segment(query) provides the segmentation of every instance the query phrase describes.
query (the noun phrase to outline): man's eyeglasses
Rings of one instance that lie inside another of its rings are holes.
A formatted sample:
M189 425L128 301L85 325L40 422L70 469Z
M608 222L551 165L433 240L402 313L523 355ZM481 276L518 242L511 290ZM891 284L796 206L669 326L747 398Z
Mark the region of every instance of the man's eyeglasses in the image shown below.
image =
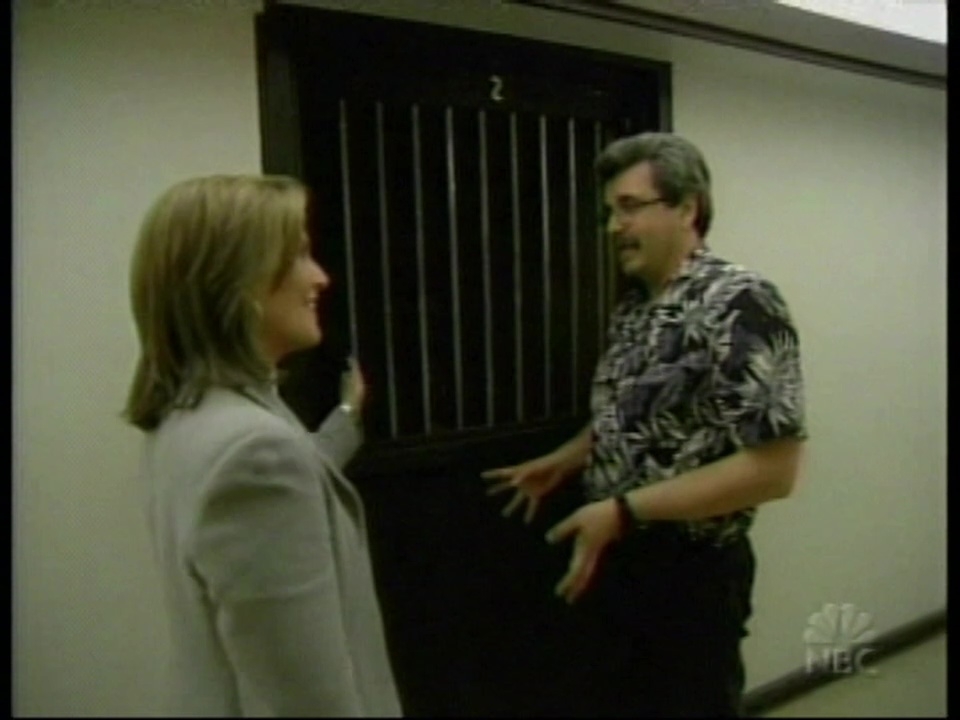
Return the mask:
M604 211L604 218L607 222L612 216L619 220L630 219L647 207L665 202L665 198L660 197L652 199L644 200L633 198L624 198L613 208L607 207Z

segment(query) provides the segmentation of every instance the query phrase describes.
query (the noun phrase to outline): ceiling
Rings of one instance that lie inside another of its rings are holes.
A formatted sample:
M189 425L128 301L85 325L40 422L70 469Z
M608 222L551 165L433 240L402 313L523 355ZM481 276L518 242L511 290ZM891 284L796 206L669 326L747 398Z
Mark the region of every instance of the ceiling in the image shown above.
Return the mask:
M897 0L897 4L906 11L909 5L918 5L918 14L895 13L892 6L879 14L880 0L869 0L874 12L853 12L853 4L834 5L833 15L825 14L831 7L828 3L796 0L511 0L516 4L537 6L735 45L926 85L945 87L947 72L947 44L916 35L946 35L945 27L940 27L935 12L920 5L938 5L937 0ZM919 13L925 15L925 24L908 26L904 18L917 19ZM898 19L904 30L890 31Z

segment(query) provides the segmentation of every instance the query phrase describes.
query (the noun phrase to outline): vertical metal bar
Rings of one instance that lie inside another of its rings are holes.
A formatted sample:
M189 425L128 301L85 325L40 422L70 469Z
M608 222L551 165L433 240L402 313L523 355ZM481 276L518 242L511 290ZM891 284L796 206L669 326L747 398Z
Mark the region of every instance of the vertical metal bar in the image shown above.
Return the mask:
M578 266L577 180L576 147L576 126L574 118L568 118L569 187L570 259L571 302L571 365L572 405L574 414L578 409L578 359L580 350L578 334L579 328Z
M389 248L389 232L387 212L387 197L383 122L383 103L378 101L376 107L377 139L377 157L379 192L380 232L381 230L381 271L384 294L384 311L385 315L388 393L391 434L395 438L398 432L394 350L393 345L393 312L391 298Z
M510 113L510 146L511 168L513 239L514 293L515 323L515 361L517 421L524 421L523 368L522 298L522 278L523 274L521 250L520 199L518 145L516 119L515 113Z
M494 377L492 335L492 299L490 255L489 191L488 186L486 119L485 111L480 109L478 120L480 167L481 235L483 275L485 356L486 372L486 403L487 425L491 427L494 423Z
M424 430L428 435L432 430L428 325L425 267L423 201L419 114L419 108L415 103L412 108L412 130L416 226L416 246L418 270L418 300L422 381L422 398L424 410Z
M359 357L359 347L356 300L354 253L354 243L352 229L352 212L350 178L348 119L345 100L341 99L339 105L340 142L341 150L341 179L343 190L343 210L344 236L346 247L346 263L348 294L348 310L350 341L350 350L354 357Z
M448 182L449 223L451 247L451 276L453 309L454 359L457 428L461 430L464 426L463 415L463 384L459 280L458 273L459 265L457 219L457 206L456 171L453 114L452 109L448 107L445 115L446 151Z
M549 192L549 181L547 155L547 128L545 115L541 115L539 126L541 183L542 233L543 243L542 247L544 320L543 327L544 349L544 362L545 414L549 417L552 411L551 383L551 276L550 267L551 255L550 251Z
M605 329L607 320L605 309L606 286L605 259L607 255L607 244L606 231L603 221L603 202L602 198L603 188L597 185L597 207L600 214L601 221L598 225L597 232L597 271L598 351L603 354L604 349ZM594 128L594 153L595 157L599 156L601 149L601 126L599 121L595 121Z

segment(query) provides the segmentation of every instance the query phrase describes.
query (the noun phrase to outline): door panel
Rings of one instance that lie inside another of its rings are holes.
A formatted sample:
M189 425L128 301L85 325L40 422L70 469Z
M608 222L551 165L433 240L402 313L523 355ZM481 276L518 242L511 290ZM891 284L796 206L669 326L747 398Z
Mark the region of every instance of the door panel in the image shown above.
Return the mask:
M581 502L576 483L557 493L531 527L499 517L503 497L486 498L480 470L517 462L551 450L584 426L589 383L618 285L599 224L600 200L591 164L602 146L618 135L669 126L668 67L594 53L497 36L333 12L270 5L257 21L266 171L299 175L312 189L310 223L316 254L334 281L321 313L326 337L322 347L290 359L283 395L308 426L316 426L337 402L337 376L348 352L359 357L370 387L365 446L348 470L368 506L373 558L395 667L408 714L475 715L540 714L576 695L576 683L556 688L557 663L570 663L569 618L551 592L567 564L569 549L546 546L542 534ZM601 658L585 665L582 681L603 670Z

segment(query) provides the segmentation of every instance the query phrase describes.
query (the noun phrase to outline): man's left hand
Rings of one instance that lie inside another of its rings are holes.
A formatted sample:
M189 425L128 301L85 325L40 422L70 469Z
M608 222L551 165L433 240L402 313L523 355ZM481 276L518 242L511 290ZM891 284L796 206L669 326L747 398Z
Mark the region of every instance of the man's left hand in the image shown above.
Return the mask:
M609 543L617 539L621 533L619 514L614 499L609 499L586 504L549 530L547 534L547 541L554 544L574 534L574 545L572 558L568 571L556 588L555 593L565 598L568 603L573 603L588 587L595 573L603 551Z

